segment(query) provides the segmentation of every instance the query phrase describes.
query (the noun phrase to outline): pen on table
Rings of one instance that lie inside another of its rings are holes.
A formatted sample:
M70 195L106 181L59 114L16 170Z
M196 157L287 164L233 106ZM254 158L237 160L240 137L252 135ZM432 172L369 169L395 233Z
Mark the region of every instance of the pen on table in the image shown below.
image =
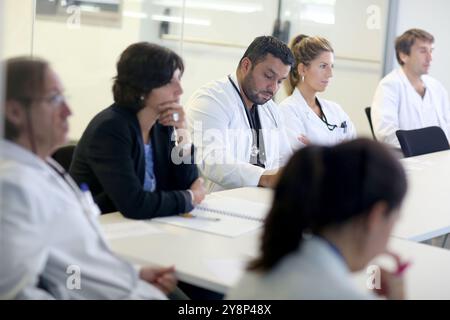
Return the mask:
M412 263L408 261L406 262L402 262L400 256L397 254L390 251L386 251L385 253L395 259L397 267L397 269L394 273L395 276L402 276L403 274L406 270L411 264Z
M211 221L217 222L215 221L220 221L220 219L218 218L202 217L198 216L188 213L184 214L182 214L179 216L186 218L192 218L204 220Z
M399 264L395 273L396 276L402 276L403 274L406 270L411 264L410 262L407 262Z

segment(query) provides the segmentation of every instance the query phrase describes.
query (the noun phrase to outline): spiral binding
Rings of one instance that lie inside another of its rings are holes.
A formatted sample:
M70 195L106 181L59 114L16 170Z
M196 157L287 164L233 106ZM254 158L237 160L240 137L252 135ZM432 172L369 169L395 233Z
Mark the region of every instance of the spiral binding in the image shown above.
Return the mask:
M263 219L254 217L248 215L222 210L205 207L199 206L197 206L196 209L206 212L210 212L223 215L239 218L244 219L260 222L263 222Z

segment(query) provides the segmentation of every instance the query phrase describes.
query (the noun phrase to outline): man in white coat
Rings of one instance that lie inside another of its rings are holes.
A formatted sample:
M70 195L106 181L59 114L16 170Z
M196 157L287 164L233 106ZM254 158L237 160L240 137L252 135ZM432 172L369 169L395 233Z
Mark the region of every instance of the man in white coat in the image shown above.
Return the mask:
M166 299L165 295L175 288L176 281L173 268L153 268L145 267L138 270L133 266L112 253L101 232L97 219L99 209L94 203L87 188L82 192L64 170L50 156L54 149L64 143L68 130L68 117L72 114L64 99L62 86L58 77L45 61L25 58L14 58L6 62L5 138L0 141L0 299Z
M433 126L440 126L450 141L450 109L447 91L440 82L427 75L432 61L434 38L430 33L419 29L412 29L407 31L396 40L396 56L401 67L393 71L383 79L378 86L372 104L372 120L376 137L381 141L396 147L400 147L396 134L396 130L410 130Z
M194 142L197 147L196 160L201 172L206 179L207 192L250 186L273 187L277 180L276 171L286 163L292 153L278 108L272 99L288 75L294 60L292 53L286 45L274 37L262 36L255 39L247 49L237 68L236 73L205 85L194 93L187 104L187 115L188 123Z

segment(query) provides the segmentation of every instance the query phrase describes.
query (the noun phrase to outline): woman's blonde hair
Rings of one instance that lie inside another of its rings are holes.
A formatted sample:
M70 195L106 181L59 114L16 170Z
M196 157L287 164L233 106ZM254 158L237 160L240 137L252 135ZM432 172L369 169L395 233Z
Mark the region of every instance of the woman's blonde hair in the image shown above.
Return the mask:
M295 58L294 64L290 72L289 79L289 85L287 85L287 93L290 95L298 84L300 80L300 76L298 72L298 65L302 63L307 66L315 59L324 52L329 52L334 53L333 49L330 42L326 39L322 37L314 36L316 37L311 37L301 34L300 34L291 41L290 48Z

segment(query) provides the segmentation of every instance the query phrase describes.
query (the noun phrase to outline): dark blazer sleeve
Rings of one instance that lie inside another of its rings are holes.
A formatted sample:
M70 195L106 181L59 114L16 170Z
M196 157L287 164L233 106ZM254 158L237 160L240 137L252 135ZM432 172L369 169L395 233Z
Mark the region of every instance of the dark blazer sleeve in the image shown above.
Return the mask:
M118 210L126 217L134 219L148 219L158 217L168 216L186 212L186 208L190 208L191 197L187 191L163 191L147 192L143 190L143 186L141 180L137 175L137 166L136 159L133 159L133 152L136 153L133 149L139 147L136 137L129 125L122 119L116 119L102 126L98 127L93 133L87 147L87 160L103 189L104 193L97 196L101 197L108 196Z

